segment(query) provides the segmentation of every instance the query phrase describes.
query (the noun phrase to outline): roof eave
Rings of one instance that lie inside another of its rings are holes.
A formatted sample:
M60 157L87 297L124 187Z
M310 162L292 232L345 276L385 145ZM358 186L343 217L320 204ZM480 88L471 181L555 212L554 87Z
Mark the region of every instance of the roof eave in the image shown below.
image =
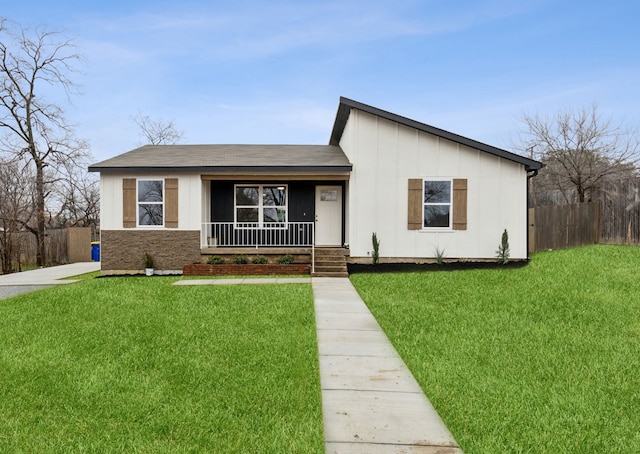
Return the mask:
M89 166L89 172L113 173L156 172L160 173L164 172L199 173L236 173L240 172L263 173L267 174L273 172L312 172L323 173L350 172L352 169L352 165L325 166L220 166L180 167L182 166L169 167L147 166L125 166L121 167L107 166Z
M335 146L339 146L340 141L348 120L351 111L351 107L357 107L350 104L353 103L360 104L341 96L339 105L331 135L329 145Z

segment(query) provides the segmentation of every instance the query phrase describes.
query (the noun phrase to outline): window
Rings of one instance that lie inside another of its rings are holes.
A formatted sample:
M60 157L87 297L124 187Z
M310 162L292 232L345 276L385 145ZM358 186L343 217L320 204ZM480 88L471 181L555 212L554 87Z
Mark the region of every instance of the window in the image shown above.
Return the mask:
M423 228L451 228L452 184L451 180L424 180L423 201Z
M408 230L420 230L427 231L437 229L467 230L467 179L461 178L448 179L426 178L409 178L408 183L408 209L407 226Z
M287 185L235 185L235 218L236 226L240 228L284 228L287 221Z
M123 228L149 227L179 228L179 204L179 178L149 179L123 178L122 182L123 214L122 212Z
M137 214L138 226L164 226L163 214L164 208L164 184L163 180L137 180Z

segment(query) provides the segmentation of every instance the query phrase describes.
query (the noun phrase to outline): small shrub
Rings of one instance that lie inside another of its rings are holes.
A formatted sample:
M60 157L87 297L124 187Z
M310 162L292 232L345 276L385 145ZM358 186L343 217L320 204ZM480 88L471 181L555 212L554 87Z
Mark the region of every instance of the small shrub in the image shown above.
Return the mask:
M145 266L145 268L154 268L154 260L152 256L148 253L145 253L143 257L143 261Z
M207 264L223 264L225 261L223 257L217 256L210 256L207 260Z
M510 250L507 230L505 229L502 235L501 242L497 251L496 250L497 263L504 265L509 262L510 254Z
M379 251L380 241L379 241L375 232L373 232L372 237L372 241L373 249L372 254L373 264L376 265L379 263Z
M445 253L444 249L440 249L439 247L436 247L434 253L435 251L435 256L436 262L438 265L442 265L443 263L444 257L444 253Z
M278 259L278 263L281 264L292 264L294 261L294 257L290 254L286 254Z
M251 261L254 264L267 264L268 262L268 258L262 255L257 255L253 257Z
M236 264L247 264L249 263L249 259L248 256L244 255L237 255L233 257L233 262Z

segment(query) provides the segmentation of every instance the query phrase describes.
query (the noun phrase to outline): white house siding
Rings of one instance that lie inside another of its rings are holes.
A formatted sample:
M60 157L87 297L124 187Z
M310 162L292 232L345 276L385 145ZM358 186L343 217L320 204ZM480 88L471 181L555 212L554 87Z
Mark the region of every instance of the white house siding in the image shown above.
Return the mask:
M178 178L178 230L201 230L202 188L202 182L199 174L177 174L173 173L161 174L114 174L103 172L101 176L101 213L110 215L101 217L101 230L123 230L123 194L122 181L126 178L160 179L171 178ZM149 228L157 231L157 226Z
M422 259L435 257L437 249L444 251L445 257L464 259L494 259L504 229L508 229L512 259L523 259L527 257L526 193L527 175L522 165L352 108L340 145L353 165L353 169L349 183L348 230L351 257L370 257L372 232L376 232L380 242L380 255L382 259ZM408 207L408 179L413 178L426 178L430 177L467 179L468 189L467 230L447 231L425 231L407 230Z
M204 223L206 222L210 222L211 218L211 182L207 180L202 180L200 184L201 184L201 203L200 222Z

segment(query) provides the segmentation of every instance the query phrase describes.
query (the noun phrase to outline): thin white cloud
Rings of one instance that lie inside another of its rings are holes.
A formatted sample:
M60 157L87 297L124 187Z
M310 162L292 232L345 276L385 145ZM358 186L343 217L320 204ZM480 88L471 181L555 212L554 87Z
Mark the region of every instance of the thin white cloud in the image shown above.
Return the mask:
M433 12L416 2L346 1L324 2L255 2L236 9L231 4L223 10L214 4L209 6L197 6L193 9L179 8L153 13L144 12L120 17L87 18L82 21L82 28L113 43L125 41L140 51L163 54L200 56L235 60L265 58L307 48L351 47L360 44L411 36L421 36L453 33L487 21L492 21L523 12L522 4L502 1L484 2L465 7L434 3Z

